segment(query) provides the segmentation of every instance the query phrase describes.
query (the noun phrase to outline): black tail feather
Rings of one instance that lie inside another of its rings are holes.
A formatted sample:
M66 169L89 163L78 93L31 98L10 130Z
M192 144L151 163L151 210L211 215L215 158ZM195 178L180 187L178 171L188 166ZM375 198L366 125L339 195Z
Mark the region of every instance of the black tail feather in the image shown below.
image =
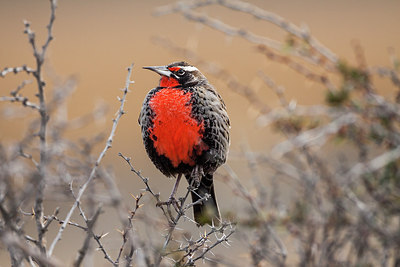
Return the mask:
M206 193L209 194L209 198L206 200L196 204L193 207L194 216L194 220L200 225L209 224L219 225L220 219L220 214L214 190L213 178L213 174L207 174L201 178L199 187L195 190L191 192L192 198L193 203L199 200L204 197ZM191 178L187 176L187 180L190 182Z

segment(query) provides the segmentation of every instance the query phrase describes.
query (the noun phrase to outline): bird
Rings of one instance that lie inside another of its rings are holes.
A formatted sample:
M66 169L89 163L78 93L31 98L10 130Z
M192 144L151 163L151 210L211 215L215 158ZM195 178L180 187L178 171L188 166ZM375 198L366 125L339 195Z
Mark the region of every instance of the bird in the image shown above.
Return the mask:
M216 170L226 162L230 141L230 122L225 104L221 96L202 73L194 66L184 61L162 66L151 66L142 68L155 72L160 75L159 85L149 91L143 102L138 121L140 126L143 141L147 154L157 169L167 177L176 177L176 181L169 200L173 200L175 194L182 175L185 176L191 190L194 219L198 226L208 225L220 225L221 219L214 188L213 177Z

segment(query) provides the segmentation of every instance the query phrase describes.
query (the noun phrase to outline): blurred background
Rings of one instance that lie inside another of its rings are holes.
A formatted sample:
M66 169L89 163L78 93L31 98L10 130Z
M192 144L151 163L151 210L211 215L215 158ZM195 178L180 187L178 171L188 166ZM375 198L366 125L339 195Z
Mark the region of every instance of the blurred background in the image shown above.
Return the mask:
M132 157L134 166L148 176L154 189L165 196L169 194L174 181L165 178L152 164L145 153L137 120L143 99L149 90L157 85L159 78L156 74L142 69L143 66L164 65L175 61L190 60L179 53L175 54L157 41L161 38L194 52L203 60L214 63L227 70L241 82L253 88L264 103L273 108L280 106L279 99L274 92L265 87L257 75L259 70L271 77L277 84L285 87L287 97L301 105L317 104L324 101L326 91L321 84L307 80L284 65L271 61L257 52L256 45L237 37L229 37L198 23L189 21L179 14L169 14L162 16L154 16L155 9L174 1L121 1L59 1L54 26L54 41L50 44L45 67L46 88L50 89L68 80L76 80L76 88L68 99L63 115L68 121L91 112L100 106L108 106L104 113L99 111L97 118L83 127L65 132L65 137L72 140L84 139L89 140L101 133L108 134L112 124L112 120L119 105L117 98L124 86L127 67L134 61L131 91L128 95L125 109L127 113L120 121L112 148L107 154L103 164L112 167L116 175L118 187L127 202L132 201L129 194L137 194L143 186L139 179L131 174L126 164L117 154L121 152L126 156ZM296 1L261 1L247 1L279 15L295 24L309 28L311 34L340 58L344 58L350 63L357 62L353 46L355 41L362 46L368 66L391 66L389 50L400 51L400 2L368 0L361 1L320 1L316 0ZM23 20L29 20L39 42L45 40L49 13L48 1L2 1L0 3L0 69L26 64L33 67L32 49L23 33ZM231 121L231 155L241 151L244 146L253 151L267 151L283 138L268 127L260 127L254 119L260 114L247 100L229 88L224 82L204 73L222 96L227 106ZM275 26L247 15L221 7L204 7L197 10L235 27L247 29L257 34L284 41L288 38L287 34ZM0 141L4 144L17 142L25 135L32 112L16 104L0 102ZM217 178L216 190L222 212L230 210L240 204L226 191L222 182ZM73 262L70 254L61 252L73 245L73 240L80 234L75 230L68 230L57 247L56 256L68 262ZM6 79L0 79L0 96L8 95L21 81L11 73ZM233 156L228 162L245 185L248 172L245 164ZM397 93L387 86L387 81L376 78L376 84L383 96L393 98ZM24 89L24 93L34 99L35 85L33 82ZM8 262L7 252L3 249L0 253L0 262ZM46 210L50 214L56 205L46 202ZM103 141L94 148L93 156L103 148ZM111 217L104 217L101 224L114 223ZM113 240L111 236L107 244L112 246ZM247 256L235 254L242 260ZM65 214L66 210L61 210L60 214Z

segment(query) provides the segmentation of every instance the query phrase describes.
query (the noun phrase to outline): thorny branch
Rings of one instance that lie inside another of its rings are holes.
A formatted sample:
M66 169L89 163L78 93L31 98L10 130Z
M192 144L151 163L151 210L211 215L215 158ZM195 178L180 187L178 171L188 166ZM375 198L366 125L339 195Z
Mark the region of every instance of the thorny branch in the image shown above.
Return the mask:
M317 145L322 146L325 142L329 136L336 134L344 126L356 123L358 117L354 114L351 113L343 115L326 125L306 131L305 131L300 134L281 143L276 145L271 151L271 155L277 158L279 158L285 154L295 149Z
M165 253L168 255L179 252L184 252L183 256L175 262L180 264L180 266L193 266L197 260L203 259L208 260L205 256L209 252L215 247L222 243L229 245L230 237L235 231L234 225L230 223L222 223L222 225L218 227L211 227L211 230L202 234L200 234L200 238L194 241L192 240L188 240L186 245L181 244L179 249ZM216 238L216 241L210 245L205 245L211 242L210 238L213 234ZM225 234L224 232L229 228L230 229L229 233ZM201 249L201 253L198 255L194 254ZM219 233L222 236L218 236Z
M2 96L4 97L0 97L0 101L18 102L20 102L23 106L31 108L35 110L40 110L40 107L36 104L29 101L27 97L18 96L8 97L6 96Z
M130 215L128 219L128 224L129 225L125 226L125 229L121 231L121 234L123 241L119 250L118 256L117 257L115 261L115 264L119 265L124 248L128 241L128 238L132 243L132 238L129 234L132 229L133 226L132 221L138 210L140 208L144 205L143 204L139 204L141 199L143 196L142 192L137 196L132 196L135 200L135 205L134 209L130 211ZM131 253L133 250L132 248ZM132 255L129 256L132 257Z
M78 206L83 194L91 181L92 181L96 174L97 169L101 161L104 157L108 149L110 149L112 145L113 138L115 134L118 123L120 119L126 112L123 110L127 94L129 91L129 84L133 83L130 79L133 67L133 63L128 69L128 74L126 80L125 87L123 90L123 96L119 99L120 103L121 103L116 117L113 121L112 129L108 138L105 146L103 150L99 155L91 172L86 182L82 186L79 191L76 197L76 200L67 215L62 226L60 228L48 251L48 255L51 256L58 241L60 240L61 236L75 209Z
M192 184L189 186L184 196L177 201L172 203L168 202L161 202L159 193L154 193L149 184L149 179L143 176L140 171L137 171L133 166L131 162L131 158L126 157L121 153L118 155L125 160L130 167L132 172L133 172L142 180L146 187L145 191L149 192L157 202L156 206L160 208L163 212L164 217L167 219L168 225L168 230L162 247L160 252L156 258L155 266L159 266L163 258L171 253L166 250L170 242L178 224L182 217L196 224L194 221L186 216L186 212L194 205L207 199L207 195L199 199L198 202L185 204L190 193L194 189ZM184 266L190 266L194 264L194 262L200 259L204 259L206 253L219 244L223 242L228 242L228 238L233 234L235 230L230 223L224 223L219 227L211 226L212 231L197 242L198 246L182 257L181 261L184 261L185 258L189 258L187 262ZM223 238L217 240L211 247L207 247L200 255L193 259L194 254L202 248L210 235L216 232L219 232L223 234ZM227 226L231 226L231 230L229 234L225 235L224 232ZM177 214L174 216L171 209L171 204Z
M274 49L279 50L283 47L281 43L272 39L262 36L257 35L245 29L239 29L226 24L219 20L210 17L206 15L202 15L195 12L192 10L198 7L215 4L248 14L250 14L258 19L262 19L275 25L293 35L303 40L322 56L335 65L338 60L337 56L312 36L306 27L300 28L284 19L280 16L271 12L262 9L252 4L237 0L233 1L225 0L215 0L213 1L207 0L205 1L180 1L176 3L164 6L158 8L155 14L158 15L165 15L171 13L180 12L189 20L195 21L210 27L230 36L239 36L253 43L265 45ZM312 57L309 55L303 55L295 50L292 52L298 56L318 64L324 60L320 56Z
M31 68L26 66L27 65L24 65L20 67L7 67L3 69L0 73L0 77L5 77L8 73L12 73L16 74L22 72L24 72L28 74L31 74L35 72L35 70Z
M172 237L172 235L180 219L186 213L181 209L188 196L190 192L189 188L186 194L181 200L181 204L179 207L177 203L172 203L177 212L176 218L173 217L171 209L171 203L166 204L167 208L166 209L164 204L160 199L160 193L154 193L150 186L148 182L150 180L142 175L141 172L136 170L133 166L131 162L131 158L126 157L121 153L118 155L125 160L130 167L132 172L133 172L142 180L146 187L146 191L150 193L157 202L157 206L162 210L163 214L167 220L169 225L168 232L165 237L165 241L157 259L155 263L157 267L160 263L167 247Z
M241 183L237 175L236 174L229 165L226 165L225 168L228 172L229 176L233 183L233 188L237 189L241 196L247 200L250 204L253 210L260 218L264 223L269 235L271 235L279 250L278 254L282 256L284 260L287 256L287 249L283 242L282 241L268 222L267 217L266 219L265 214L262 210L259 205L244 186Z
M31 246L24 241L26 240L22 240L17 236L13 234L9 232L4 234L6 236L2 236L2 240L7 247L14 247L19 248L22 252L23 250L24 255L34 258L37 263L41 266L47 266L52 267L63 266L60 262L56 260L51 258L47 258L40 250L35 247ZM35 266L33 263L31 265Z
M326 47L319 43L306 27L300 27L275 14L242 1L219 0L181 1L157 9L157 15L179 13L189 20L206 25L224 34L244 38L269 60L285 65L308 81L318 82L327 92L324 104L303 106L285 98L283 87L277 84L262 69L254 75L274 91L282 106L273 110L250 84L237 78L228 70L200 58L198 54L159 37L154 41L173 53L184 56L204 71L226 83L227 87L242 96L260 113L256 121L260 127L273 126L285 139L269 152L263 151L238 153L231 150L230 159L248 163L251 176L241 176L228 166L222 178L234 193L244 200L244 208L234 207L240 229L223 221L219 227L213 226L194 240L192 236L184 241L179 240L178 223L184 220L194 223L186 214L194 203L186 203L191 185L184 196L174 202L162 202L159 195L150 188L149 180L133 167L131 159L119 154L128 164L133 172L141 179L163 213L162 225L168 224L165 236L159 239L158 247L136 236L134 222L143 194L136 197L134 207L127 210L110 171L99 166L112 142L119 119L124 113L123 107L130 80L130 69L120 108L105 147L98 157L94 167L89 163L93 160L87 154L100 138L77 145L58 137L68 126L79 128L93 117L79 118L70 124L65 121L48 124L50 115L57 110L72 87L69 83L50 99L46 99L47 91L43 76L43 67L49 45L53 39L52 31L55 18L56 0L51 0L51 11L46 40L40 48L29 22L25 22L25 30L36 61L34 69L24 65L0 70L0 77L7 77L13 73L33 76L38 88L37 103L22 95L27 82L23 82L7 96L0 97L0 101L16 102L39 113L39 119L30 124L27 137L12 149L12 156L7 156L8 149L0 145L0 239L10 252L12 265L19 266L24 260L32 266L61 266L52 254L67 225L87 232L74 263L80 265L91 249L90 243L93 239L101 253L111 265L159 265L171 255L176 266L193 266L198 259L223 264L221 257L207 258L217 245L230 245L231 236L235 230L245 253L243 242L248 248L248 257L254 267L266 263L285 267L287 257L295 257L301 266L348 265L363 265L368 264L386 266L400 262L398 254L400 239L398 222L399 170L399 150L400 92L395 100L382 97L371 76L380 76L390 81L398 92L400 85L396 55L391 51L393 66L368 66L360 45L354 46L358 65L354 66L340 59ZM100 177L108 193L108 203L117 211L122 227L121 232L122 241L115 256L108 251L103 241L107 234L97 235L92 227L101 215L101 207L85 210L81 202L85 191L87 196L94 177ZM285 43L228 24L221 20L198 13L193 9L216 5L247 14L273 24L290 35ZM83 184L76 196L72 191L65 194L68 198L72 192L75 200L65 219L59 219L58 208L49 216L44 215L43 202L44 181L49 181L46 186L54 186L58 182L45 177L59 177L63 185L83 178ZM46 256L44 236L54 222L62 224ZM35 218L38 237L24 231L21 214ZM84 155L85 164L78 158L65 157L66 145ZM77 207L86 225L71 222L71 217ZM22 212L31 198L36 202L32 212ZM138 214L139 220L145 217L158 226L158 218ZM16 187L19 177L24 177L25 188ZM40 140L39 149L30 147L37 136ZM290 54L280 54L281 48L288 45ZM252 187L247 185L247 181L253 181ZM293 242L295 247L285 247Z
M150 187L148 181L149 183L149 179L148 178L143 176L140 171L137 171L134 167L131 162L131 158L127 157L126 157L121 153L117 154L126 161L130 168L132 172L136 174L143 182L145 184L146 188L145 190L151 194L155 199L158 202L156 203L161 203L160 196L160 194L158 193L154 193ZM162 205L159 205L160 209L162 210L164 215L168 218L170 218L169 217L166 210L165 209Z
M99 206L96 210L95 214L94 215L91 219L88 219L83 215L82 211L81 214L84 218L87 227L86 232L87 230L87 235L81 248L78 252L78 256L74 263L74 266L80 266L89 248L89 246L92 236L97 241L97 237L98 239L100 243L100 240L93 232L93 230L94 226L98 219L101 212L101 206ZM102 249L103 253L105 253L105 259L112 263L114 262L110 259L110 258L107 253L104 249L101 243L100 244L99 242L99 248Z
M266 192L257 188L247 190L233 170L226 166L228 174L224 181L230 181L233 191L244 198L257 216L247 218L257 235L253 237L247 232L243 234L248 241L253 266L262 266L262 260L277 266L285 266L285 260L277 259L269 248L273 242L281 252L285 241L271 235L271 231L260 229L266 225L259 222L261 216L272 231L274 226L284 226L291 239L299 241L296 250L300 265L335 265L380 264L387 267L389 261L400 262L398 254L398 197L400 190L398 179L399 174L398 157L400 109L399 92L394 100L382 97L371 76L380 76L389 79L397 92L400 85L398 72L399 60L391 49L392 67L368 66L360 44L353 45L358 65L353 66L316 40L306 27L300 27L273 13L243 1L229 0L206 0L201 1L180 1L158 8L156 12L158 16L175 13L180 14L188 20L207 26L229 36L238 36L257 46L259 52L265 55L267 59L284 65L303 76L304 80L318 82L327 91L324 104L305 106L297 105L296 101L288 101L284 95L284 88L278 85L261 70L257 75L266 86L273 89L282 105L281 109L270 109L251 86L244 87L230 81L233 75L207 60L203 60L194 52L179 46L162 37L154 38L155 43L164 47L171 52L185 57L205 72L225 82L226 87L247 99L251 106L260 112L257 122L260 127L271 126L282 134L285 139L269 152L247 152L232 159L245 160L263 170L265 178L263 186L268 185ZM214 5L219 5L271 23L289 34L285 43L255 34L247 29L237 28L204 13L200 14L195 9ZM277 193L279 184L283 184L292 195L290 199ZM333 142L344 139L345 145ZM338 150L341 156L334 158ZM231 159L236 153L231 151ZM272 199L268 202L268 193ZM282 53L283 48L289 48Z
M46 225L51 225L49 224L53 221L59 222L57 223L62 224L64 223L64 221L57 217L58 211L59 213L59 208L57 208L53 215L49 216L45 215L44 218L45 222L46 220ZM86 231L87 229L86 227L72 221L69 221L67 224L71 226L73 226L79 229ZM34 213L32 212L26 212L21 210L20 212L24 215L27 216L34 216ZM33 242L33 239L32 240Z
M36 95L40 103L38 104L33 103L19 93L27 82L24 81L17 89L11 92L11 97L0 97L0 101L20 102L23 106L31 108L38 111L40 116L40 128L37 135L40 140L40 150L39 148L40 159L37 164L38 170L38 183L35 189L36 201L35 199L34 213L37 229L38 239L35 243L41 252L45 253L45 248L43 244L44 233L46 232L48 226L44 222L43 200L46 176L46 170L48 158L47 143L47 126L49 119L49 111L47 105L45 94L45 86L46 84L43 78L42 70L48 46L53 38L52 31L55 18L55 12L57 4L57 0L51 0L50 3L51 9L49 22L47 26L48 31L46 40L41 50L38 49L35 34L31 29L31 26L29 22L25 21L25 29L24 33L28 35L28 40L33 50L33 55L36 61L35 69L29 67L25 65L18 67L11 68L5 67L0 73L0 77L5 77L7 74L12 72L16 74L24 72L33 75L37 85L38 91Z
M330 81L326 75L319 74L312 71L306 67L301 63L295 61L290 57L277 54L267 47L263 45L259 45L258 47L258 51L263 54L270 60L284 64L302 75L306 78L311 81L315 81L320 83L330 90L335 90L336 88L334 84Z

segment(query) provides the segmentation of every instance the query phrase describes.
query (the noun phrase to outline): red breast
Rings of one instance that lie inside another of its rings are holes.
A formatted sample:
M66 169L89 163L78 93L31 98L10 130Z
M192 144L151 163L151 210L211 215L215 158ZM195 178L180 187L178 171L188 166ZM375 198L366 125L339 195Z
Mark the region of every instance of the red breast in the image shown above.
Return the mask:
M162 76L160 80L160 85L158 86L163 87L175 87L179 85L179 81L172 77Z
M203 150L208 149L207 145L202 141L204 130L204 123L198 121L191 116L192 112L192 108L190 101L192 95L190 92L186 92L180 88L173 88L180 84L177 80L171 77L162 77L160 81L160 87L166 87L157 92L152 98L149 103L155 115L152 128L149 129L151 139L153 140L154 146L158 154L166 156L171 162L174 167L177 167L181 162L193 166L195 165L194 157L201 154Z

